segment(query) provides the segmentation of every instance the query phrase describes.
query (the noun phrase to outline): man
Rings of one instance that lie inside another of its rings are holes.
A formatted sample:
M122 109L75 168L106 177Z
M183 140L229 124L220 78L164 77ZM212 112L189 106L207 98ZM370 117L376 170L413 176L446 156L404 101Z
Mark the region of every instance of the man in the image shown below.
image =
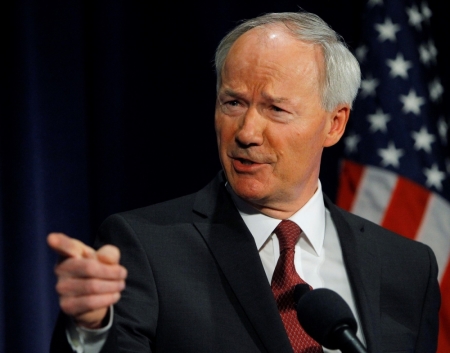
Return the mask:
M427 246L398 236L367 221L338 209L323 195L318 178L322 149L338 142L344 132L352 104L360 83L360 72L357 62L336 34L317 15L301 12L265 15L242 23L223 39L216 52L218 88L215 117L216 133L223 172L198 193L145 208L111 216L101 226L96 244L98 251L62 234L49 234L48 244L64 257L56 269L62 314L56 328L52 345L54 352L70 351L70 345L81 352L83 344L91 352L316 352L322 349L302 333L300 340L292 330L300 330L297 323L285 318L294 311L293 302L285 310L274 288L279 280L279 263L291 261L295 269L289 274L315 288L326 287L335 290L347 301L360 325L359 336L370 352L434 352L436 348L440 300L435 257ZM279 230L282 223L301 229L300 239L287 250L285 237Z

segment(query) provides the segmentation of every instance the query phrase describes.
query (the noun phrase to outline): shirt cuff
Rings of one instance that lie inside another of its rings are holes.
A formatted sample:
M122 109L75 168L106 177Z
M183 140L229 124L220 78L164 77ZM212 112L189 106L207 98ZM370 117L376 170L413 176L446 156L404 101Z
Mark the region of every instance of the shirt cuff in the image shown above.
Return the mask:
M107 316L109 314L108 323L106 326L99 329L90 329L79 326L72 320L70 320L67 328L66 329L66 334L68 341L74 352L79 353L99 353L101 349L106 341L109 331L111 328L113 320L113 306L110 306Z

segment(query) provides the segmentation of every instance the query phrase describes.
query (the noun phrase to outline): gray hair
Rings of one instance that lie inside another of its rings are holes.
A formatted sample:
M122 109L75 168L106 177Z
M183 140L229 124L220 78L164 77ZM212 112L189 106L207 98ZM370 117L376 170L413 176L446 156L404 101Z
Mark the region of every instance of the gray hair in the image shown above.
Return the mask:
M217 91L220 87L221 83L221 75L225 61L231 47L239 37L248 31L256 27L274 24L283 24L298 40L318 45L322 48L325 64L325 81L322 88L322 105L325 110L330 111L334 109L340 104L349 104L351 107L359 88L361 80L361 74L359 64L355 57L350 51L341 36L334 31L331 27L318 16L314 14L302 11L297 13L292 12L278 13L269 13L243 22L228 33L222 40L217 48L215 55L215 64L217 79Z

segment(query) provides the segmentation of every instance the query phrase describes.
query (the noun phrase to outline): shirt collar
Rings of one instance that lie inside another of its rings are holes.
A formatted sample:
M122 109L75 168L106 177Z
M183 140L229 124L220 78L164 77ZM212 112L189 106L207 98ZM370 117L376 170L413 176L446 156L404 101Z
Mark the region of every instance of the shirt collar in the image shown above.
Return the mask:
M299 210L288 219L298 224L305 236L311 244L318 257L321 254L323 245L325 229L325 209L321 184L319 179L317 190L308 202ZM236 195L229 184L227 183L226 187L231 196L233 201L245 223L255 240L258 251L268 241L274 230L281 220L272 218L261 213L248 203Z

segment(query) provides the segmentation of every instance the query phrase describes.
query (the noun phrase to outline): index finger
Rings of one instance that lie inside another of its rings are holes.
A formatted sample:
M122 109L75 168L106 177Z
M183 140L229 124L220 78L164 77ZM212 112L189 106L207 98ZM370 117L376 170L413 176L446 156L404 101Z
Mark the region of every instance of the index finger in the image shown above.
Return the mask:
M62 256L66 257L79 258L95 258L96 256L94 249L93 249L77 239L69 237L62 233L50 233L47 238L47 242L50 247L56 252Z

